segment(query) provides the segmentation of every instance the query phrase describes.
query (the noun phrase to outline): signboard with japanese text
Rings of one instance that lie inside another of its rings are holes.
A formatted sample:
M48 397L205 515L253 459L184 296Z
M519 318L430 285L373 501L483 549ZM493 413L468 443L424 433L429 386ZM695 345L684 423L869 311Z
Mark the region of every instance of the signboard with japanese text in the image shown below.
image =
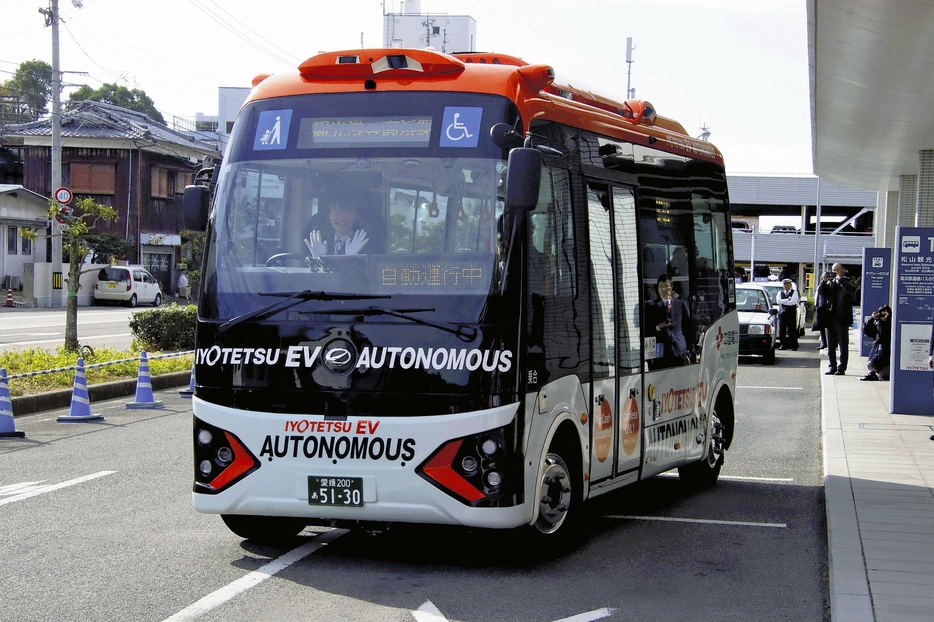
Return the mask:
M868 356L870 350L873 343L873 339L862 334L861 328L874 311L883 305L892 306L890 301L891 291L891 261L892 253L890 248L863 248L862 264L861 299L860 303L861 311L860 332L861 336L860 349L860 356Z
M928 356L934 307L934 228L917 228L899 227L896 234L895 297L893 308L892 352L890 392L890 413L934 415L934 397L931 390L932 372L928 367Z

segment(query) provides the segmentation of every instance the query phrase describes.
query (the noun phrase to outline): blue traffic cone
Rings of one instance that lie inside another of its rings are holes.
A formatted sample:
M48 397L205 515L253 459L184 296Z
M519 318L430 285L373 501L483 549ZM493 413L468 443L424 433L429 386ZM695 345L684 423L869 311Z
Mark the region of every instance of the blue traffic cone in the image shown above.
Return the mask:
M16 430L13 417L11 399L8 388L7 372L5 368L0 368L0 438L21 438L25 436L24 432Z
M194 375L195 371L194 363L193 365L190 377L190 381L188 389L186 390L179 391L179 397L186 399L191 399L193 395L195 387L195 379Z
M83 358L78 358L76 363L77 367L75 374L74 386L69 414L57 417L57 422L80 422L101 421L104 419L103 415L91 413L89 398L86 381Z
M126 409L160 409L165 407L163 401L156 401L153 394L147 356L145 351L141 351L137 384L136 388L135 401L124 404Z

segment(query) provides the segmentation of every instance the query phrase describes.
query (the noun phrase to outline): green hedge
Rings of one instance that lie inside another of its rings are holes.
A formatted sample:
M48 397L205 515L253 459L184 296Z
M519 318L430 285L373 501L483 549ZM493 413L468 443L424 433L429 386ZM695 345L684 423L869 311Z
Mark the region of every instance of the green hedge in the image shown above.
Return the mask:
M197 319L197 311L194 305L179 305L174 303L170 305L136 313L130 321L129 325L134 337L134 346L149 350L168 351L189 350L194 348Z

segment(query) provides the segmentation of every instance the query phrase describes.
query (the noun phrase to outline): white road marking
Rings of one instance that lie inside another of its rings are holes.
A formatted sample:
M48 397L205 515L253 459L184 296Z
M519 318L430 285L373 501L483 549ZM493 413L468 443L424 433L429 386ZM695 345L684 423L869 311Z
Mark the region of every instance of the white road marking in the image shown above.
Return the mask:
M448 622L444 616L432 602L428 600L420 606L418 610L412 612L413 616L417 622ZM589 622L608 617L616 610L612 608L602 608L553 621L555 622Z
M774 478L762 477L740 476L732 476L720 475L719 479L735 481L774 482L790 483L794 482L794 478Z
M46 486L42 486L0 500L0 506L29 498L88 481L114 473L117 471L102 471L63 482Z
M333 529L326 532L322 532L311 541L292 550L239 579L215 591L163 621L165 622L180 622L194 619L228 601L304 558L348 532L346 529Z
M41 481L29 482L24 482L0 487L0 495L6 495L17 494L37 488L39 484L41 484L46 480L39 480Z
M698 519L673 517L651 516L617 515L606 515L602 518L615 519L666 522L675 522L740 526L775 528L786 528L788 524L782 523L769 523L738 521L733 521L709 519Z
M429 600L421 605L418 610L412 612L413 616L417 622L447 622L447 620L434 604Z
M803 387L796 387L774 386L736 386L737 389L764 389L787 390L803 390Z
M554 621L556 622L588 622L608 617L616 610L612 608L602 608L595 610L579 614L569 617Z
M769 483L787 483L794 482L794 478L775 478L763 477L741 476L720 475L719 479L723 480L738 481L749 481ZM652 477L663 479L679 479L679 474L675 471L667 471L654 476Z

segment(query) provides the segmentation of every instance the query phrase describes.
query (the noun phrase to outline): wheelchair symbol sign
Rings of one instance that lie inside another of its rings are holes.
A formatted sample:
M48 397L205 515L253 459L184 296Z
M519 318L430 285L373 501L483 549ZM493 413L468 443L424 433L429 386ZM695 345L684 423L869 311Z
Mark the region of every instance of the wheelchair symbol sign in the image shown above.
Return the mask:
M478 143L483 109L479 107L453 107L449 106L444 108L442 124L443 129L439 144L440 147L449 147L472 148L477 147Z

